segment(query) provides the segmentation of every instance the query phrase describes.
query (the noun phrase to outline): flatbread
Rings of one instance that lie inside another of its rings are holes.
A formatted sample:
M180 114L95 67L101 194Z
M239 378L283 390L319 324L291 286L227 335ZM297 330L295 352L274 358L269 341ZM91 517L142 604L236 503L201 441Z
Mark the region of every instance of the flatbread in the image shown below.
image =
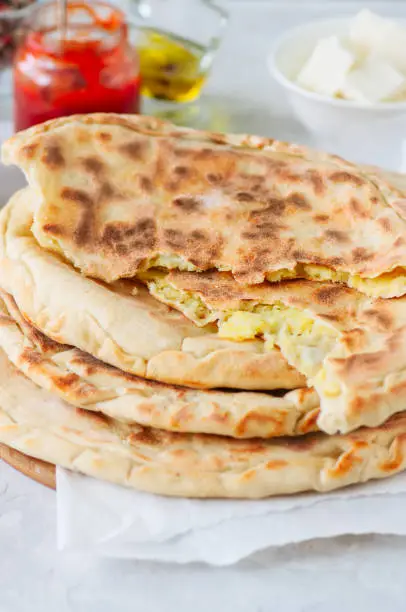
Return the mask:
M398 415L379 428L363 429L348 435L330 437L323 434L311 434L297 438L286 438L270 441L257 440L237 440L213 436L172 433L136 426L129 426L87 411L72 408L49 392L37 387L7 361L4 353L0 353L0 442L29 455L94 477L158 494L189 497L201 497L258 498L311 490L328 491L356 483L390 476L406 468L406 414Z
M20 191L0 215L0 285L14 297L25 317L50 338L60 343L75 346L101 360L125 371L147 378L164 382L202 388L228 387L247 390L293 389L307 385L305 378L289 366L278 350L268 353L264 352L262 341L239 343L218 339L215 326L206 326L201 330L182 315L153 299L145 288L122 282L109 287L84 277L59 257L39 247L30 230L32 219L29 191Z
M259 333L263 333L265 346L279 346L286 359L308 377L308 384L314 386L319 395L321 407L317 425L326 433L347 432L363 425L374 426L385 422L389 416L403 409L406 404L406 297L387 300L370 298L344 285L297 280L246 287L239 285L229 273L204 273L170 272L166 279L166 284L180 293L174 303L179 308L188 303L186 296L193 295L193 304L199 304L199 316L194 318L198 325L203 307L207 312L206 319L219 324L219 335L233 339L254 337ZM193 317L193 309L186 308L187 315Z
M33 231L40 245L62 255L84 273L108 282L131 277L148 268L156 266L193 271L230 271L241 284L256 284L268 280L303 277L318 281L332 280L345 283L371 296L392 297L406 294L406 203L404 182L382 172L353 165L337 157L315 152L307 148L253 136L224 135L178 128L153 118L104 114L60 118L19 133L3 145L3 162L21 166L37 195L37 204Z
M241 438L259 437L268 438L276 436L304 434L316 430L315 423L318 415L319 401L314 390L306 388L291 391L279 397L263 393L196 390L146 380L116 369L75 348L54 342L24 320L12 296L0 292L0 346L12 363L37 385L54 393L72 405L101 413L124 422L141 424L171 431L216 434Z

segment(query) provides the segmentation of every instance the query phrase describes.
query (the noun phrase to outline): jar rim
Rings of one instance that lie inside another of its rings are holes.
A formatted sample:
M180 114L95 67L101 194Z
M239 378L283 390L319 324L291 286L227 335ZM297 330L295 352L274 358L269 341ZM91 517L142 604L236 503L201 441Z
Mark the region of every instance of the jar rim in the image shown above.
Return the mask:
M127 25L125 13L117 6L103 0L89 0L83 1L77 0L73 2L67 2L67 11L72 13L84 11L90 16L95 18L93 23L76 23L69 20L67 24L67 31L76 32L86 29L93 31L98 30L102 31L106 37L116 36L118 44L127 34ZM27 29L28 37L30 33L37 32L43 34L56 31L61 25L58 19L58 7L59 3L58 0L50 0L34 6L29 14L29 22ZM53 46L52 51L44 41L44 37L38 38L30 38L29 46L35 51L40 52L48 51L55 55L56 48ZM38 21L41 15L49 15L52 8L54 9L51 24L42 26ZM95 11L106 9L109 11L108 18L100 18ZM79 41L77 41L85 45L91 40L90 36ZM69 42L76 42L74 38Z

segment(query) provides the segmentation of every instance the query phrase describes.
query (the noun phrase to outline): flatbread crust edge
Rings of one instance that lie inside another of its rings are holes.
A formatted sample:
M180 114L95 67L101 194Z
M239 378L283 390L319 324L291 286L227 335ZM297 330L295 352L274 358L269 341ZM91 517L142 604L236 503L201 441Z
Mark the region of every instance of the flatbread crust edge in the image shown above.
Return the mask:
M46 391L37 387L9 363L4 353L0 353L0 442L31 456L101 479L157 494L188 497L259 498L311 490L328 491L356 483L390 476L406 468L406 415L397 415L380 427L372 429L365 428L348 435L330 437L323 434L310 434L297 439L292 438L269 442L256 439L248 441L234 440L213 436L170 433L138 426L129 427L120 425L117 421L72 408Z

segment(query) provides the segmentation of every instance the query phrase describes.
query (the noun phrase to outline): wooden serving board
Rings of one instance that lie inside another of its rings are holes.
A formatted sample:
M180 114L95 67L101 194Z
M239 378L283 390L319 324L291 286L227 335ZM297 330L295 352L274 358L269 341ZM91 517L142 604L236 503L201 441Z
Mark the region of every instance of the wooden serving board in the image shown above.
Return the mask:
M56 490L56 481L55 466L49 463L28 456L18 451L1 444L0 445L0 458L8 464L20 472L39 483Z

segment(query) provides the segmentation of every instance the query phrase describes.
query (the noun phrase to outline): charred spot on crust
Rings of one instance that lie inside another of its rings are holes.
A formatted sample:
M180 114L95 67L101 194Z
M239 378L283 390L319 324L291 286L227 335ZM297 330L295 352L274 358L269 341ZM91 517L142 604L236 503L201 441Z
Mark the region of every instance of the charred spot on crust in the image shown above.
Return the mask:
M147 217L138 221L132 226L125 224L112 223L105 226L101 240L119 255L126 255L132 251L149 249L154 247L156 240L156 225L153 219Z
M383 330L387 330L391 328L393 320L392 316L387 312L383 312L376 308L372 308L363 312L369 317L371 317L376 320L379 325Z
M63 390L67 390L74 385L80 382L80 377L76 374L70 373L65 375L57 376L52 377L54 384L59 388Z
M219 173L208 173L206 176L207 181L212 184L216 185L222 182L223 178L223 176Z
M318 223L324 223L328 222L330 218L329 215L325 214L318 214L313 216L313 220Z
M50 143L44 145L44 152L42 156L42 162L50 168L53 169L58 169L64 167L65 163L65 159L62 153L61 147L59 145Z
M213 133L213 132L209 134L208 137L210 141L216 144L225 144L227 141L227 139L225 135L220 133Z
M365 180L361 177L355 174L349 172L343 171L338 171L331 174L329 178L332 182L337 183L348 183L358 187L365 185Z
M152 191L153 187L153 186L152 182L150 178L145 176L141 176L139 179L141 188L145 191L149 193Z
M254 222L259 221L269 216L280 216L284 213L286 206L285 202L283 200L275 198L271 198L267 200L267 204L265 207L253 210L249 213L248 220Z
M27 364L31 366L32 365L37 365L42 363L44 359L43 357L37 350L26 347L27 348L24 348L22 352L21 357L22 362Z
M53 223L47 223L42 226L42 230L46 233L52 234L52 235L56 236L60 236L64 235L64 228L61 226L57 224Z
M301 210L308 211L312 210L312 208L308 201L306 199L304 195L299 193L292 193L292 194L288 196L285 200L286 204L291 205Z
M373 254L369 253L367 249L363 247L356 247L351 251L353 258L354 263L360 263L366 261L367 261L373 258Z
M177 176L182 177L186 177L190 176L191 172L191 170L189 167L179 165L181 166L176 166L173 170L173 171Z
M97 176L99 176L104 170L104 164L101 160L96 157L86 157L81 162L85 170Z
M139 426L138 431L132 432L128 438L130 443L135 445L139 443L144 444L150 446L157 446L161 445L162 439L163 436L156 430Z
M251 202L255 200L255 198L251 193L247 192L238 192L235 197L238 202Z
M61 198L69 201L74 202L87 207L91 207L94 203L94 202L90 195L83 190L66 187L61 190Z
M333 305L336 300L346 291L343 287L337 286L328 286L317 290L314 294L317 302L322 304L329 305Z
M338 230L333 230L329 229L324 232L324 236L329 240L335 241L341 243L345 243L349 241L349 238L346 232Z
M324 193L325 189L325 185L323 179L323 177L317 171L313 170L306 171L306 175L309 181L313 186L316 195L321 195Z
M144 142L138 140L134 140L124 144L119 147L119 151L123 154L136 161L142 160L143 156L146 146Z
M108 142L112 140L112 136L110 133L106 132L99 132L97 135L98 138L103 142Z
M357 216L364 218L368 217L368 213L363 207L361 203L355 198L351 198L349 205L350 208L353 213Z
M21 152L27 159L33 159L38 148L38 143L32 143L22 147Z
M190 196L179 196L173 199L173 204L186 212L190 212L198 210L202 204L198 198Z

